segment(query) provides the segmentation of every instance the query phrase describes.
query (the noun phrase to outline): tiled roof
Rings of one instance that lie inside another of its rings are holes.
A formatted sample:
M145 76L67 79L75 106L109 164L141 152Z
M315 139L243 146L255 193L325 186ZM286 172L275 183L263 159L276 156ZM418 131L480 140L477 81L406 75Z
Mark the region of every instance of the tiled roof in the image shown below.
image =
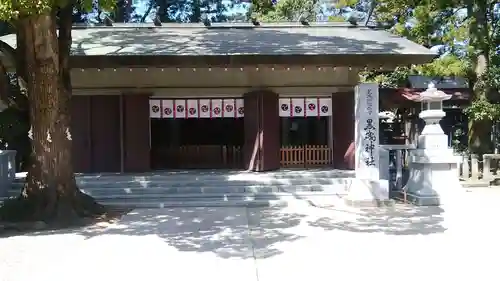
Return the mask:
M214 24L210 27L206 27L201 24L164 24L160 27L155 27L151 24L116 24L112 27L75 27L72 34L73 38L72 53L76 55L96 56L109 55L135 55L196 56L229 55L336 55L346 54L351 55L364 54L436 56L436 54L430 50L410 41L381 30L376 30L365 27L353 27L346 24L311 24L311 26L303 26L298 23L274 24L263 24L257 28L249 24ZM7 35L0 38L11 46L15 47L15 35Z
M398 102L410 101L414 102L418 102L418 99L421 92L425 91L425 88L421 89L415 88L402 88L394 89L390 88L380 89L381 94L388 98ZM458 101L469 101L472 93L470 89L458 88L438 88L447 94L452 96L451 100Z

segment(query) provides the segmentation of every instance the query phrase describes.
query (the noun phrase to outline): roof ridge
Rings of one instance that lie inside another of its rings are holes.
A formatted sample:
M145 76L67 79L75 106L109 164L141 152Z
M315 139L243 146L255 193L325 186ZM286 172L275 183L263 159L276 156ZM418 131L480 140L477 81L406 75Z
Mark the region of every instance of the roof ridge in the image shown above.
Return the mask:
M228 29L232 28L237 29L239 28L244 29L255 29L278 28L299 28L322 27L327 28L338 27L342 28L351 27L365 27L363 26L354 26L348 23L336 22L312 22L308 25L304 25L299 22L273 22L269 23L263 22L258 26L253 25L252 23L240 22L229 23L225 22L226 23L213 23L209 26L206 26L202 23L164 23L160 26L156 26L152 23L115 23L111 26L103 24L90 24L86 23L78 24L74 24L73 28L77 29L110 28L145 28L150 29L173 28L187 28L185 29L194 28L221 29Z

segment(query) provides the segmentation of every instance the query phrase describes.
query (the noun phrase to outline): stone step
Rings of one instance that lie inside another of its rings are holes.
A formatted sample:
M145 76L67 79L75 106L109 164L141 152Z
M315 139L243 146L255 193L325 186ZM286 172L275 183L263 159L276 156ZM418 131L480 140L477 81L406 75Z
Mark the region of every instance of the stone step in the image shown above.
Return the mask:
M171 196L163 198L159 197L155 198L110 198L112 199L97 198L96 200L102 204L107 205L125 206L135 208L161 208L184 207L239 207L243 206L250 207L261 207L278 206L285 207L291 202L302 202L308 204L313 204L319 202L324 205L332 206L337 205L343 200L343 196L336 195L312 194L303 193L301 194L274 194L271 196L265 194L255 195L246 194L245 197L238 196L216 197L211 197L195 195L180 197L182 196Z
M288 202L284 200L265 200L243 201L231 201L227 202L219 201L204 201L200 200L201 201L135 201L121 202L123 201L101 202L101 203L108 206L113 206L128 207L136 209L139 208L147 209L160 208L176 208L181 207L185 208L190 207L197 207L201 208L206 207L254 207L254 208L261 207L286 207L288 204Z
M252 207L287 206L287 200L280 199L270 200L266 199L244 200L216 200L204 198L199 198L199 200L177 200L165 198L165 199L134 199L133 198L127 199L114 199L110 200L97 198L96 201L107 206L117 206L135 208L162 208L185 207L244 207L242 206ZM0 198L0 204L8 198Z
M190 201L204 200L209 201L227 201L236 200L249 201L256 200L274 200L286 198L305 198L321 196L341 196L346 194L319 192L302 192L290 193L286 192L266 193L261 193L257 192L253 193L247 192L248 193L208 194L202 194L198 193L190 194L167 194L163 193L151 194L109 194L93 195L93 197L99 200L152 200L156 199L161 200Z
M137 187L133 188L111 187L112 188L97 186L92 187L84 186L80 186L80 189L87 194L95 197L102 196L115 196L128 195L149 196L147 195L155 196L159 194L204 194L208 195L227 194L258 193L268 194L281 193L290 193L304 192L328 194L346 194L348 185L344 184L338 185L310 185L270 186L263 186L259 185L249 186L242 186L196 187L157 187L145 188ZM9 190L7 196L15 196L19 194L20 190L19 188Z
M117 197L95 197L96 201L104 205L113 206L119 206L135 208L161 208L184 207L243 207L241 206L253 207L286 206L288 201L294 198L288 196L290 198L273 196L252 196L248 195L207 197L208 196L198 196L194 194L190 196L176 196L172 195L168 196L149 196L143 197L139 196ZM0 203L8 198L0 198Z
M247 193L277 193L281 192L285 193L304 192L318 192L334 194L341 194L346 193L348 185L343 184L341 185L318 185L286 186L239 186L233 187L229 186L186 188L161 187L153 188L92 188L82 187L81 190L93 196L96 196L110 194L136 194L140 195L155 194L222 194L226 193L230 194Z
M488 187L492 186L490 182L491 181L483 180L474 180L470 181L461 181L461 185L465 188L477 188Z
M285 179L280 179L261 181L196 181L192 180L178 181L125 181L120 182L112 181L97 181L87 182L77 181L77 184L82 188L154 188L192 188L196 189L203 188L238 187L244 188L257 186L262 188L266 187L301 186L315 186L342 185L350 184L352 178L322 179L311 178L307 179L295 179L291 180ZM22 188L23 184L22 182L15 182L12 186L13 189L18 189Z
M222 183L230 185L267 184L279 184L302 183L307 182L328 183L339 182L350 177L315 177L311 176L299 177L276 177L262 176L240 177L207 177L209 178L201 177L181 177L175 176L173 177L128 177L106 178L99 178L87 179L77 178L77 182L80 184L93 184L95 183L102 184L178 184L182 185L189 184L198 184L202 183L206 185L217 185Z
M161 194L139 195L135 194L123 195L107 195L95 196L96 201L104 205L109 205L124 206L134 208L158 208L181 207L237 207L241 206L256 207L279 206L287 206L287 202L300 200L304 202L321 200L323 202L330 202L334 205L343 195L312 192L298 192L296 193L276 193L272 194L266 193L219 194L218 195L196 194ZM0 198L1 202L7 198Z
M313 178L322 179L349 178L354 176L353 171L331 170L319 170L315 171L303 170L281 170L274 172L266 172L262 173L239 171L187 171L165 172L134 174L101 174L79 175L76 176L78 183L85 183L95 182L106 183L111 182L116 183L139 182L169 182L190 181L241 182L263 182L272 180L293 179L308 179ZM19 181L24 181L25 173L19 173L16 180Z

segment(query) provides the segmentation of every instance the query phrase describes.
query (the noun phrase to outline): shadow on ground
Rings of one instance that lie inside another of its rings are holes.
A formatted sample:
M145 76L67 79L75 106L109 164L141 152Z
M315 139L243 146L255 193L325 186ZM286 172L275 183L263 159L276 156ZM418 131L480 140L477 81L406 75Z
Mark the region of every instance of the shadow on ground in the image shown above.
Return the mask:
M113 225L99 224L79 229L71 229L48 231L42 231L25 235L75 234L84 236L89 239L104 235L147 236L158 237L170 246L175 247L178 251L191 252L211 252L222 258L254 258L254 248L265 249L264 256L269 257L283 253L272 245L286 241L294 241L304 237L287 230L299 224L305 216L300 214L288 214L279 212L279 208L265 208L261 211L272 217L272 226L266 227L260 226L256 219L262 208L240 208L195 207L191 208L138 209L130 212L119 221Z
M322 217L307 223L311 226L321 228L328 231L332 231L336 230L360 233L383 233L389 235L426 235L445 232L446 228L442 226L444 221L443 214L444 210L438 206L426 207L420 207L405 205L398 205L393 208L367 208L361 209L355 214L353 219L345 220L340 221L334 217ZM347 212L338 209L336 212Z
M394 208L379 208L357 209L352 212L333 208L326 209L312 206L297 209L277 207L259 208L219 208L213 207L154 209L138 209L132 211L115 224L109 225L99 224L82 228L39 232L25 235L75 234L90 239L105 235L139 236L162 240L170 246L182 252L212 253L221 258L258 258L263 259L283 254L280 244L305 238L307 235L300 231L306 228L315 231L338 231L358 233L383 233L389 235L423 235L444 232L442 210L438 207L399 206Z

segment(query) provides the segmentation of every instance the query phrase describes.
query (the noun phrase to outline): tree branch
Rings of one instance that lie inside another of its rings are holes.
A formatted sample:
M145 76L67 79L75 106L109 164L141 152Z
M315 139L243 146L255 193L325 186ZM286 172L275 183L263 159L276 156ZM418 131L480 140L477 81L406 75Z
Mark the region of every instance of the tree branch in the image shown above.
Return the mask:
M150 0L149 4L147 9L143 15L140 20L141 23L144 23L146 19L149 15L150 14L155 3L155 1L154 0Z

